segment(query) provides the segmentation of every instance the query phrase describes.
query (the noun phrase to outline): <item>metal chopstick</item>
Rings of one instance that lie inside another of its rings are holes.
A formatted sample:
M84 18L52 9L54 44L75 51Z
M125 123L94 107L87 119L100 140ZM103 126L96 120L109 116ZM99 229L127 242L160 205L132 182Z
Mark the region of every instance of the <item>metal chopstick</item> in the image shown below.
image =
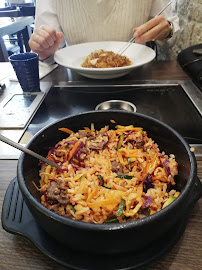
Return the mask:
M125 50L135 41L136 37L134 37L130 39L127 43L127 44L122 47L117 53L117 54L122 55Z
M132 37L121 49L117 52L117 54L122 55L125 50L135 41L136 37ZM169 5L173 2L171 0L161 11L157 13L155 17L156 17L163 13L164 10L169 6L171 6Z
M58 164L38 154L29 149L26 148L20 145L20 144L13 141L8 138L3 136L3 135L0 134L0 141L2 141L7 144L11 146L16 148L17 149L30 155L48 164L57 168L61 168Z

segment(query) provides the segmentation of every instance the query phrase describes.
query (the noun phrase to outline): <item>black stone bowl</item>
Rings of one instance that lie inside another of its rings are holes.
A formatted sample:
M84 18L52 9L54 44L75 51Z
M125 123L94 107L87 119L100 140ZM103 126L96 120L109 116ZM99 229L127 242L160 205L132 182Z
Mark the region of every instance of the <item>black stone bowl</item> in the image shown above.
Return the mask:
M47 156L47 147L53 146L61 140L68 136L67 134L58 130L58 128L67 127L75 132L84 127L90 127L90 123L94 123L97 130L107 125L112 129L116 126L110 122L111 119L115 120L117 124L124 125L132 125L142 127L155 142L159 145L160 151L165 151L167 155L174 154L178 163L179 175L175 177L176 184L175 188L181 192L180 196L171 204L162 210L148 217L135 221L118 224L92 224L73 220L59 215L44 207L40 202L40 192L37 191L32 182L38 183L39 179L39 161L31 156L24 153L20 156L17 175L19 186L28 207L40 226L54 238L72 248L82 250L89 252L104 253L108 254L113 253L118 253L138 250L146 246L164 234L182 218L190 205L198 200L201 195L201 184L197 178L197 168L194 156L190 151L190 147L178 133L164 123L144 115L136 113L119 111L93 111L64 118L44 128L35 135L28 144L27 147L43 156ZM198 189L195 185L199 185Z

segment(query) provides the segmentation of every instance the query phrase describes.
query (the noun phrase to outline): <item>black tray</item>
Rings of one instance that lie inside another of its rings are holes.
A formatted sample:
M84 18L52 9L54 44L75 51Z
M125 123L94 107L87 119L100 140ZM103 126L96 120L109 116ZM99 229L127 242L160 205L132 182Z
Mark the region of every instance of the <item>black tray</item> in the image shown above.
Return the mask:
M21 235L27 238L41 250L45 254L52 259L61 264L72 269L86 270L87 269L106 270L135 269L139 269L158 259L170 249L178 240L182 234L186 226L188 215L182 219L162 237L154 242L149 246L142 250L131 253L111 255L96 255L72 250L55 240L44 231L36 222L26 205L23 199L18 185L17 178L14 178L11 182L5 195L2 213L2 225L3 229L10 233ZM198 178L196 179L196 183L192 193L192 199L190 206L201 196L201 184ZM126 239L126 244L131 239Z

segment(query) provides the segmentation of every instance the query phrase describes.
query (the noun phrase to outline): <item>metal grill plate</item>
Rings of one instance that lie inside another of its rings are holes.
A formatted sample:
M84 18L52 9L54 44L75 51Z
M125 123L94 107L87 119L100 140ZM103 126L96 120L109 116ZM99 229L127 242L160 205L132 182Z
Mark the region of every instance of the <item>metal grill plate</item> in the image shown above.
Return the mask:
M25 93L18 93L9 95L1 102L0 107L0 129L24 129L35 112L43 100L45 95L44 93L40 92L35 92L29 93L23 92Z

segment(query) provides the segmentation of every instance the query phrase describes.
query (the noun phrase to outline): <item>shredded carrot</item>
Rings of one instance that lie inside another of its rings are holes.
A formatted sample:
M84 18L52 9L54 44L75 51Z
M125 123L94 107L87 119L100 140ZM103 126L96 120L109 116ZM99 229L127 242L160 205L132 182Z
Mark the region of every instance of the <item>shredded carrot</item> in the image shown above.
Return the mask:
M101 201L93 203L88 203L88 206L92 208L97 207L95 208L100 207L104 207L104 206L109 210L111 211L120 203L113 199L106 199Z
M167 182L168 181L167 177L163 176L163 177L158 175L157 176L153 176L152 178L154 181L157 180L164 182Z
M59 130L65 132L69 134L73 134L74 132L71 130L67 128L59 128Z
M171 180L171 184L174 185L176 184L172 176Z
M91 132L91 131L88 127L84 127L84 128L87 132Z
M39 182L40 186L44 185L44 184L43 180L40 180Z
M134 149L128 150L124 148L120 148L119 151L121 152L125 152L127 154L139 154L143 153L143 150L141 149Z
M73 162L76 164L84 165L84 162L80 162L75 158L73 156Z
M123 211L123 212L126 217L130 217L131 215L131 217L135 215L139 210L143 204L142 200L141 202L138 203L133 210L125 211Z
M119 160L122 165L125 165L125 163L122 156L120 152L117 152L117 155Z
M145 179L146 175L147 174L144 174L141 172L138 173L134 176L136 177L138 181L143 181Z
M141 131L144 129L140 127L125 127L127 128L122 128L115 130L115 132L119 132L130 131Z
M161 174L162 176L166 175L165 169L161 167L157 167L154 171L154 175L158 175ZM157 169L157 174L156 172Z
M153 167L155 163L156 157L157 159L157 154L155 154L151 163L152 166L150 167Z
M38 191L42 190L40 189L42 188L37 187L36 183L33 181L32 182L33 184Z
M145 176L147 175L150 164L150 163L147 162L146 165L144 172Z
M85 175L88 173L91 175L95 173L96 169L92 169L92 170L88 172L87 171Z
M180 192L176 192L174 196L175 197L177 198L178 196L179 198Z
M150 215L151 215L157 212L156 210L151 209L150 211Z
M97 194L98 191L98 187L94 189L89 195L87 199L87 203L89 203L93 197Z
M121 129L134 128L134 126L132 125L127 126L117 125L116 127L117 129Z
M137 193L139 196L140 198L142 196L143 192L143 183L140 183L137 189Z
M143 156L143 154L139 155L141 154L126 154L125 157L130 158L142 158Z
M157 154L154 154L154 156L152 160L148 169L150 172L150 173L153 173L153 171L151 172L150 169L154 169L155 162L157 157Z
M128 152L128 150L124 148L121 148L117 151L122 152L123 152L127 154Z
M75 151L79 145L80 143L80 141L77 141L73 147L69 154L68 160L72 160L71 159Z

